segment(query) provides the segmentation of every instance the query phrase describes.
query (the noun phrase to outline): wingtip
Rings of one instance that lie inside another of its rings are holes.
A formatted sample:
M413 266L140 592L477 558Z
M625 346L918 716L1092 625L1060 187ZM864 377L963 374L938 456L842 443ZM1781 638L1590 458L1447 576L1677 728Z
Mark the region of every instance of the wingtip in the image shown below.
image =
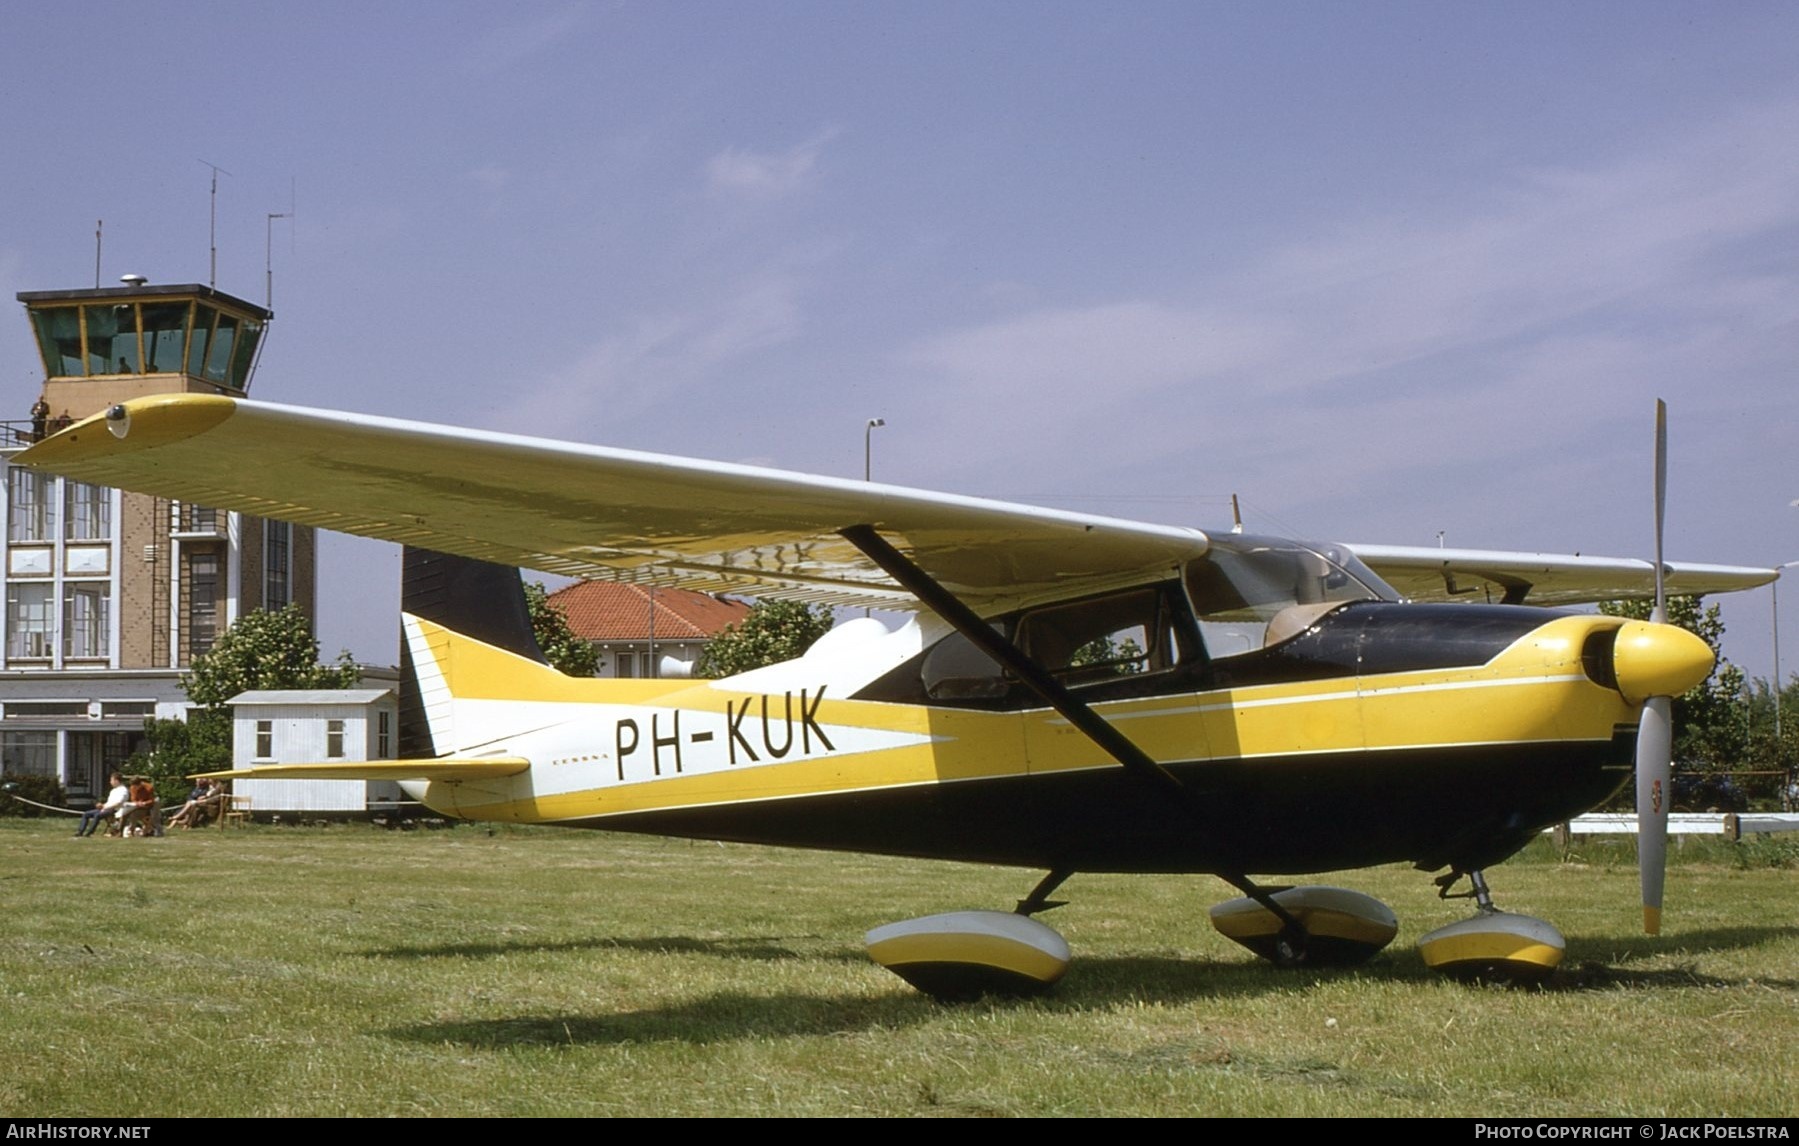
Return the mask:
M169 394L134 399L86 418L34 444L15 456L14 461L23 466L53 471L110 456L164 445L201 434L219 425L236 411L238 399L217 395L193 394ZM112 414L121 409L123 417ZM121 433L119 426L129 427Z

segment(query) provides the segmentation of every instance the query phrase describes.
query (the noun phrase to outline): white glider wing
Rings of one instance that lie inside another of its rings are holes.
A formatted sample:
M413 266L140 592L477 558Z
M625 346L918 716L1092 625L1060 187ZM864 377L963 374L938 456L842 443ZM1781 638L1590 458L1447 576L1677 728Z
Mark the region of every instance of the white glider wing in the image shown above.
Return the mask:
M1351 543L1346 546L1407 599L1425 601L1507 602L1559 606L1655 595L1653 562L1626 558L1424 547L1405 547ZM1696 595L1735 591L1770 583L1779 575L1774 569L1668 562L1666 584L1669 595Z
M916 601L838 533L847 527L870 524L976 611L989 615L1026 604L1165 577L1208 547L1204 532L833 478L204 395L170 395L136 400L76 424L18 454L17 463L100 484L577 577L669 584L705 591L895 609L915 608Z

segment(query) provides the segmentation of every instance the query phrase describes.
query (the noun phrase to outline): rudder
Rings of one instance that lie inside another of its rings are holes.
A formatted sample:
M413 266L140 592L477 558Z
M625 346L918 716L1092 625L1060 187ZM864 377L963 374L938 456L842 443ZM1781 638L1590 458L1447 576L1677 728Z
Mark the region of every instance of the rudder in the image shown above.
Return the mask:
M403 549L401 611L481 642L547 666L549 662L537 644L520 574L514 567L407 546ZM402 759L442 756L432 738L425 699L405 631L400 642L399 748Z

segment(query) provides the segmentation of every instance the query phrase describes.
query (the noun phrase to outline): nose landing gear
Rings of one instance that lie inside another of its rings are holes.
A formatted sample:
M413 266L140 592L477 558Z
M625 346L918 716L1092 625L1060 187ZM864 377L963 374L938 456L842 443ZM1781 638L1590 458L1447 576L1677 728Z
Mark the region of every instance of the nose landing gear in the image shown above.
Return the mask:
M1427 967L1464 981L1535 985L1546 981L1560 965L1565 954L1565 939L1555 927L1543 919L1501 911L1494 904L1483 872L1477 871L1453 871L1437 880L1440 898L1473 898L1477 904L1475 916L1432 931L1418 939L1418 947ZM1457 894L1450 890L1466 874L1471 889Z

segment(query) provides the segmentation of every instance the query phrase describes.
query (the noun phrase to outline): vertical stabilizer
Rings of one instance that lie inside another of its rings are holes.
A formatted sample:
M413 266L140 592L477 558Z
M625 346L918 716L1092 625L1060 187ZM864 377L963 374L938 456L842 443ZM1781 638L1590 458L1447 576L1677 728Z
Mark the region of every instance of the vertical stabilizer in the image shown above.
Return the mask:
M537 644L519 573L513 567L406 546L403 552L401 607L402 613L544 665L548 663ZM401 677L399 723L399 747L402 758L436 757L455 749L453 744L436 745L431 729L435 720L441 730L448 700L435 664L422 666L414 658L411 626L403 624L401 640Z

